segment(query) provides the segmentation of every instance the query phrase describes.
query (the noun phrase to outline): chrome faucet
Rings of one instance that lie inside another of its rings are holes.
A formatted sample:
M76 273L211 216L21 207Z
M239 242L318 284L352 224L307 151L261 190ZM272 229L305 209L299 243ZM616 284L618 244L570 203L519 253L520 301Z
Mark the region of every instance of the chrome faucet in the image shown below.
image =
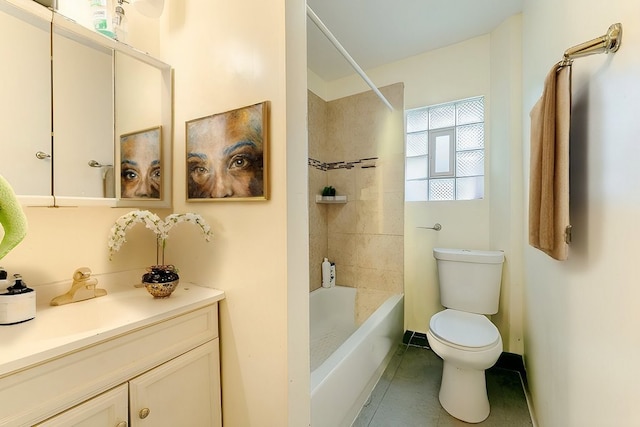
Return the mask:
M76 269L73 275L73 281L70 290L64 294L56 297L51 300L50 305L57 306L89 299L106 295L107 291L104 289L97 288L98 279L91 277L91 270L86 267Z

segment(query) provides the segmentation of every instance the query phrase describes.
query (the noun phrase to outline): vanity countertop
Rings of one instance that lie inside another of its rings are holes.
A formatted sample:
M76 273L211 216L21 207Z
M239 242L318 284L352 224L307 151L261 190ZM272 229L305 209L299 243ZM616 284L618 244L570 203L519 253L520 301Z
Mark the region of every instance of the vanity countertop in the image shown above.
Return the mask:
M169 298L155 299L143 288L129 287L123 290L111 291L105 296L59 306L41 305L37 307L35 319L12 325L0 325L0 377L56 357L64 355L95 344L212 304L224 299L225 295L223 291L182 282Z

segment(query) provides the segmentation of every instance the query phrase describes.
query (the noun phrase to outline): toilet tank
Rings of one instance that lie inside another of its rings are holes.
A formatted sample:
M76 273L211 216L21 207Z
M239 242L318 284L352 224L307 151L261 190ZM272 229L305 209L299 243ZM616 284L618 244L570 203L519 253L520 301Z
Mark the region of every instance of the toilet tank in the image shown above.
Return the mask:
M433 248L433 254L437 263L438 278L440 293L440 302L444 307L479 314L494 314L498 312L502 270L505 254L501 251L489 251L457 249Z

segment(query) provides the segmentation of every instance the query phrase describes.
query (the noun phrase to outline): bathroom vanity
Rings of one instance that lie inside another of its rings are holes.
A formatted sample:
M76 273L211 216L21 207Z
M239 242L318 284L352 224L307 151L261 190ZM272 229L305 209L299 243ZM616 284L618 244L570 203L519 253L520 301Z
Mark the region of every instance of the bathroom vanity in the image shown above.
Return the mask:
M144 288L125 287L102 297L61 306L39 306L35 319L19 324L0 327L0 426L66 426L78 424L96 426L168 426L187 425L222 426L221 406L218 321L218 302L225 297L222 291L186 283L180 285L168 299L153 299Z

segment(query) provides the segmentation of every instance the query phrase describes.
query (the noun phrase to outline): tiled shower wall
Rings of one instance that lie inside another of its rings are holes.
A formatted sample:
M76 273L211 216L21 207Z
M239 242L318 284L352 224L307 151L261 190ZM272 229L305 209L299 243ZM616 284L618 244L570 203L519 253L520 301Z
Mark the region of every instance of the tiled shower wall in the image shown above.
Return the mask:
M325 142L327 138L327 103L312 92L308 90L308 149L310 164L308 168L309 192L309 256L310 292L321 286L321 263L324 257L328 257L328 229L327 222L328 206L315 203L315 194L321 194L322 189L327 185L327 172L311 165L311 159L325 159Z
M328 102L308 91L309 144L310 291L321 287L321 262L325 256L335 263L337 284L357 288L357 316L359 321L365 320L389 295L403 292L404 156L404 87L402 82L379 89L394 107L393 113L370 91ZM338 195L347 195L347 204L316 204L315 197L328 185L334 186Z

